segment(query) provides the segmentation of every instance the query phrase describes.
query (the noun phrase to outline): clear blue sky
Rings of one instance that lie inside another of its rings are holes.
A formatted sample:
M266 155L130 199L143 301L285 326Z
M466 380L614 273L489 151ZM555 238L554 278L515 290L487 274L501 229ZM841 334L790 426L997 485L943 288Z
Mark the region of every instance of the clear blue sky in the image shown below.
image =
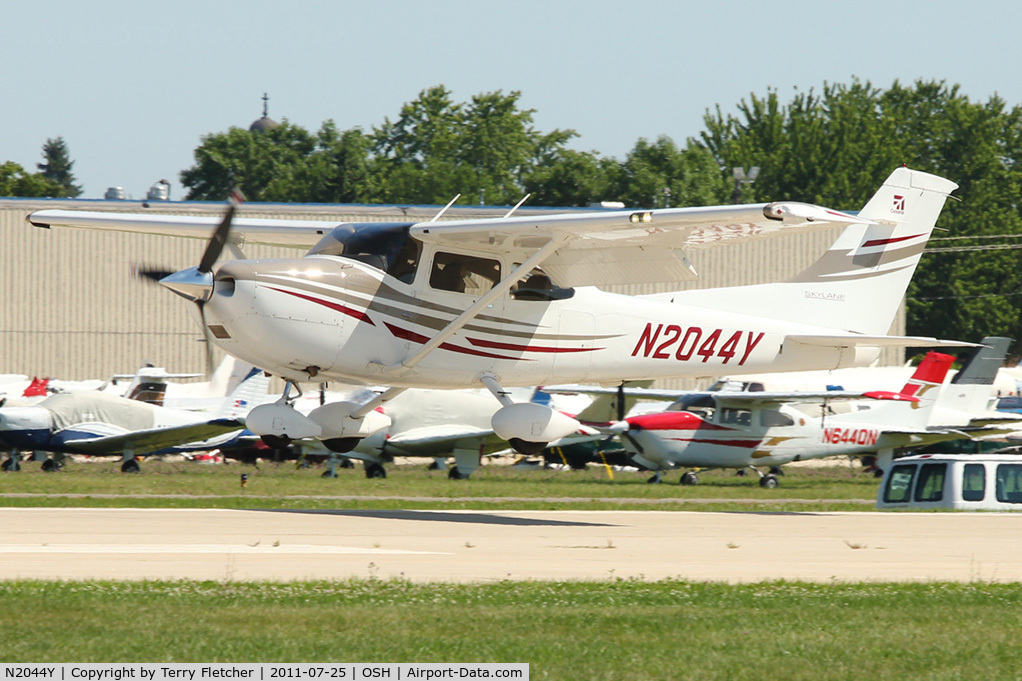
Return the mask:
M10 0L0 23L0 50L4 66L0 161L12 160L35 172L46 137L65 137L86 199L100 197L107 186L119 185L138 199L161 177L172 182L172 198L183 198L179 179L202 135L252 123L261 113L263 91L270 93L270 116L314 130L330 118L342 129L378 125L426 87L444 83L461 102L480 92L520 90L539 130L574 128L580 135L574 146L621 159L640 137L670 136L679 142L700 132L704 111L717 105L732 113L740 99L775 88L786 102L796 89L818 89L826 82L849 82L853 76L885 88L895 80L940 79L957 84L976 102L998 94L1011 105L1022 103L1022 3L1000 0L972 4L942 0L906 2L796 0L789 2L569 2L525 0L514 2L456 0L349 2L338 0L183 0L161 3L96 0L86 3Z

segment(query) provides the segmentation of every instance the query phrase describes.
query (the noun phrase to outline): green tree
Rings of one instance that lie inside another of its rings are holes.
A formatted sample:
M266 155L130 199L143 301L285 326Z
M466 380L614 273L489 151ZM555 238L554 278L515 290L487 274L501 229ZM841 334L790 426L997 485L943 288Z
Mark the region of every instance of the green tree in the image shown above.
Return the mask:
M317 139L303 128L289 124L286 120L277 127L262 131L253 131L232 127L227 132L206 135L194 153L196 164L180 174L182 185L188 188L187 200L224 200L234 188L240 188L250 201L302 201L303 197L293 194L296 182L301 178L305 159L316 149Z
M543 161L552 160L577 133L570 130L557 130L544 134L532 127L534 110L519 108L520 92L503 93L499 91L477 95L468 103L455 103L445 86L439 85L423 90L417 99L404 105L396 121L387 120L372 132L374 158L371 163L370 196L377 201L411 203L445 203L458 193L464 196L463 202L474 202L481 193L488 204L514 204L523 194L526 181Z
M1022 183L1022 111L995 97L984 103L971 101L956 88L942 81L918 81L909 87L896 82L887 91L855 80L849 85L827 84L820 94L798 92L787 106L781 103L775 91L740 102L737 115L724 115L719 108L705 116L706 129L700 139L725 173L732 167L760 166L761 174L750 190L753 200L796 198L846 210L860 208L892 169L901 164L948 177L961 185L956 194L962 203L949 202L937 225L944 231L936 233L908 291L908 333L971 340L990 334L1022 337L1022 279L1013 251L993 250L990 245L1014 245L1022 231L1018 199ZM950 247L978 249L941 251Z
M40 173L31 174L26 172L23 167L11 160L0 164L0 196L17 197L62 197L65 190L63 186L45 177Z
M614 188L616 175L620 172L620 165L612 159L600 158L595 152L584 152L563 148L558 148L542 156L523 179L523 190L530 194L529 205L562 206L586 206L605 200L619 200Z
M679 148L668 136L661 136L653 143L641 138L621 165L620 172L616 174L615 192L618 198L630 206L660 207L668 205L673 207L695 205L709 205L725 202L729 195L730 185L725 182L715 160L706 148L691 140L684 148Z
M72 169L74 162L70 158L66 143L62 137L47 138L42 150L44 162L36 164L43 177L61 186L64 190L59 196L74 198L80 196L82 189L80 185L76 184Z

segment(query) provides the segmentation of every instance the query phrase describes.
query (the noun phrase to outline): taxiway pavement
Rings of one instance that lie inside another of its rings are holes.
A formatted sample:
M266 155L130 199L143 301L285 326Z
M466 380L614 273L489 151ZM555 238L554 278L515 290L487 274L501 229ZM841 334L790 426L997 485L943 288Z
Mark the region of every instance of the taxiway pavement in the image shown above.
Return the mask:
M284 580L351 577L402 578L418 581L573 580L627 578L671 578L741 582L783 579L817 581L1022 581L1022 514L904 513L729 513L630 511L394 511L378 510L284 511L204 509L0 508L0 578Z

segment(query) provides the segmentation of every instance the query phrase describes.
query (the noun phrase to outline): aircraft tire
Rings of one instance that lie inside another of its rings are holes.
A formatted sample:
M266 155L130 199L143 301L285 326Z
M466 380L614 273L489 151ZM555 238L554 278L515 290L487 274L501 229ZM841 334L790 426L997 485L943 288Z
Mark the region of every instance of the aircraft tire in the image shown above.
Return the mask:
M514 449L520 453L527 456L539 456L547 446L548 442L533 442L524 440L520 438L510 438L509 443Z
M367 463L365 467L365 475L367 479L382 478L386 478L387 476L386 469L381 465L377 463Z
M762 488L769 489L774 489L779 486L779 482L777 476L773 474L767 474L761 478L759 483Z
M679 484L688 486L693 485L699 484L699 480L698 476L695 472L689 471L683 474L679 480Z
M346 453L351 451L357 446L361 439L356 437L344 437L342 438L334 438L323 440L323 445L328 449L337 453Z
M469 478L470 475L462 474L456 466L452 466L449 470L448 474L448 478L452 480L465 480Z
M137 459L133 459L126 461L122 464L121 469L121 473L140 473L141 471L140 465Z
M45 472L54 472L60 469L59 467L54 459L48 458L43 461L41 466L41 470Z
M281 450L286 448L290 445L291 439L285 436L265 435L261 436L261 438L264 444L265 444L272 449L277 450Z
M12 454L11 457L4 460L0 467L5 472L16 472L20 471L20 462L18 456Z

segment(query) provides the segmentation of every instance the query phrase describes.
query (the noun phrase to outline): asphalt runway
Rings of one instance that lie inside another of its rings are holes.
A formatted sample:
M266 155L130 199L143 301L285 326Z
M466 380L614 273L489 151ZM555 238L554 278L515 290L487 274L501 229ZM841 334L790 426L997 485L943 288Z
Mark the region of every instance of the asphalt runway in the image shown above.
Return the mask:
M482 582L500 580L597 580L619 578L675 578L737 582L785 579L816 581L1014 581L1022 579L1022 514L904 513L722 513L638 511L281 511L204 509L0 508L0 575L4 578L81 579L134 579L293 580L310 578L399 577L417 581Z

